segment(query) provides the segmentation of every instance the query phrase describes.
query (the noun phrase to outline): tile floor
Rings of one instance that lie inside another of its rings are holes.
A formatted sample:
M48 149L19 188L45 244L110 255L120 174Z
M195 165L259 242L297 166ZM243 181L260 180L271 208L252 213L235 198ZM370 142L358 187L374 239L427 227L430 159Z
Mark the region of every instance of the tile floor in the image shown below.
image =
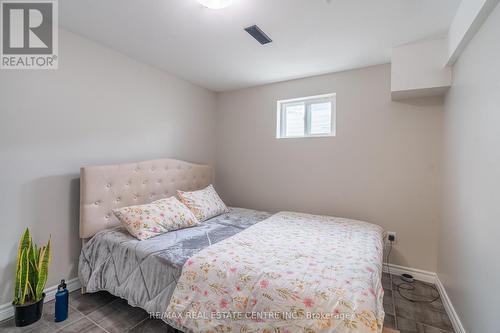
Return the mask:
M52 333L120 333L124 332L131 333L137 333L141 332L152 333L162 332L167 333L176 332L160 320L150 319L148 313L142 309L129 306L126 301L113 296L105 292L81 295L79 291L70 293L70 304L69 317L66 321L59 323L53 322L54 312L54 301L49 302L44 305L44 313L41 320L29 326L21 328L15 328L12 319L0 323L0 333L25 333L29 332ZM440 299L430 304L424 303L413 303L402 298L395 290L395 286L402 282L397 276L393 276L393 289L388 275L384 274L382 281L385 290L384 305L386 314L385 326L395 329L395 318L397 318L398 328L402 333L449 333L454 331ZM408 294L418 297L425 297L432 296L433 290L424 282L415 281L415 290ZM394 302L391 294L394 293Z
M416 303L407 300L400 295L397 290L397 285L404 282L397 276L393 275L393 284L391 289L390 275L384 273L382 280L384 291L384 309L386 314L385 319L384 326L390 328L395 328L395 322L397 319L397 328L402 333L453 333L454 331L450 320L447 314L440 298L431 303ZM415 281L412 285L416 288L411 291L402 291L403 295L408 296L413 299L431 299L438 294L431 284L419 281Z

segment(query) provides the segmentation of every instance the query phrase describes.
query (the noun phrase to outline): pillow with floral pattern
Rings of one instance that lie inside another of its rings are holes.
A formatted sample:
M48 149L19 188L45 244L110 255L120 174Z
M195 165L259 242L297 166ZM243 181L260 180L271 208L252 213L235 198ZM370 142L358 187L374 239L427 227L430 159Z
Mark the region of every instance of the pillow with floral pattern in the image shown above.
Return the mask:
M212 185L209 186L201 190L189 192L177 191L177 195L180 201L185 205L193 212L200 222L206 221L206 220L224 213L230 212L219 196Z
M130 234L140 240L144 240L167 232L194 226L200 223L190 210L175 197L168 198L155 201L149 204L125 207L113 210L114 214L118 219L126 228Z

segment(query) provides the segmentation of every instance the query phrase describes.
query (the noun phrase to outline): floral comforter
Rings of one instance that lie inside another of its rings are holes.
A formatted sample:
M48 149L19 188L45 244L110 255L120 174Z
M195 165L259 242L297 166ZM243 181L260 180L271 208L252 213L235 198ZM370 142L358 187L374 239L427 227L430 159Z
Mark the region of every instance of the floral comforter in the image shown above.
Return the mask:
M322 332L348 333L381 332L384 315L383 308L383 291L381 283L383 248L382 230L379 226L363 222L346 219L287 212L281 212L235 235L205 249L191 257L184 265L182 273L166 312L167 321L185 332L261 332L265 333Z

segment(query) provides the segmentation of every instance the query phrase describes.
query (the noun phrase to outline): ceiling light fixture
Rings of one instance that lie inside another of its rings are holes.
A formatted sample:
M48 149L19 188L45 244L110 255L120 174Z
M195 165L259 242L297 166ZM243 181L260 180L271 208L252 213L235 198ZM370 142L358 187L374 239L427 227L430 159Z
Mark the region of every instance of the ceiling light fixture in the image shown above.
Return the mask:
M204 6L211 9L222 9L229 6L232 2L232 0L198 0L199 3Z

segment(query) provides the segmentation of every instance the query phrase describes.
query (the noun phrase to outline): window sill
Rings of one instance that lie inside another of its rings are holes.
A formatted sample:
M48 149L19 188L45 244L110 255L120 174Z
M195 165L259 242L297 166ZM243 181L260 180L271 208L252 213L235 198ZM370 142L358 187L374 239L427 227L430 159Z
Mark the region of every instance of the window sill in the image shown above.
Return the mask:
M337 136L334 134L322 134L320 135L316 135L298 136L290 136L280 137L276 137L276 139L300 139L319 138L328 138Z

